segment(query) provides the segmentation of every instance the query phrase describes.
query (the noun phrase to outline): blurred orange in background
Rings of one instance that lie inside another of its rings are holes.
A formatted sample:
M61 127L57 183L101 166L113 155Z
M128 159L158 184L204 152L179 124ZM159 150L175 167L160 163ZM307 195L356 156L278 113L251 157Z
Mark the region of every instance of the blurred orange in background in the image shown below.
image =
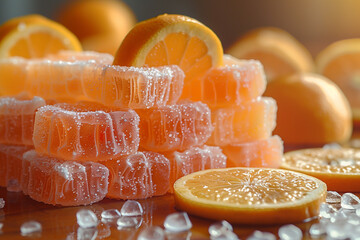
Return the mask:
M78 0L74 1L70 1L59 10L55 19L60 22L76 35L80 40L84 50L89 50L106 53L114 55L123 39L136 22L136 18L132 10L124 2L115 0Z

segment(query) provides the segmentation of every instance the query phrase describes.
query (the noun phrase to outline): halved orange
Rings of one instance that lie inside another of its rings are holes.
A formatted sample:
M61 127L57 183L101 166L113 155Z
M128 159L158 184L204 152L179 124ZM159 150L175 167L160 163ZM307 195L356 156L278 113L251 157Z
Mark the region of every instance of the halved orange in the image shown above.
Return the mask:
M147 66L178 65L186 74L184 88L186 88L190 81L203 75L209 69L215 66L219 66L223 64L223 49L220 41L213 31L195 19L181 15L165 14L139 23L126 35L115 56L113 64L117 65L134 66L138 67Z
M281 224L293 222L300 222L304 220L318 215L321 203L325 200L327 189L325 183L313 177L303 174L285 170L277 169L255 168L225 168L223 169L213 169L196 172L185 176L176 181L174 185L175 199L175 204L177 208L197 216L217 220L226 220L232 223L243 224L254 224L258 225L271 224Z
M56 53L61 50L68 50L81 51L82 49L79 41L72 33L63 26L51 20L39 15L28 15L11 19L0 26L0 58L12 57L13 56L18 56L26 58L36 58L43 57L49 54Z
M338 41L333 43L320 52L316 59L317 72L327 77L338 85L342 90L348 99L352 108L353 118L356 122L360 123L360 50L360 38L358 39L347 39Z
M261 61L264 67L267 78L270 81L278 77L297 72L310 72L314 70L314 62L310 53L298 40L289 33L281 29L273 27L262 27L248 32L241 37L234 43L230 47L226 52L227 53L241 59L255 59Z
M319 148L315 148L311 149L305 149L288 152L284 154L284 156L281 168L295 171L307 174L315 177L325 182L329 190L341 192L360 192L360 149L346 148L335 148L331 149Z

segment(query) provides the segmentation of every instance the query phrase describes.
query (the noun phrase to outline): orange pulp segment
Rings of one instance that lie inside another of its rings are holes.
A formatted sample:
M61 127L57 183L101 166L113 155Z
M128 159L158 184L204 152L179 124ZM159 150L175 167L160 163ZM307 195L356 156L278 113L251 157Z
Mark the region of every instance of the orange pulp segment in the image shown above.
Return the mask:
M169 160L159 153L143 151L144 152L138 152L130 155L112 159L101 162L110 170L108 193L106 197L118 199L143 199L166 194L169 188L169 183L170 165Z
M314 69L314 62L310 53L301 43L290 34L282 29L271 27L264 27L262 28L255 29L245 34L232 45L226 52L231 55L240 59L255 59L260 61L264 66L265 72L268 80L271 81L272 79L297 72L312 72Z
M33 150L24 153L24 161L28 162L28 168L23 170L28 178L23 180L27 180L28 184L21 184L27 187L26 191L31 198L37 201L43 202L47 204L67 206L88 205L99 201L103 199L107 193L109 170L104 166L102 164L91 162L80 163L71 161L65 161L58 159L39 155Z
M137 151L139 143L139 118L135 111L131 110L120 110L116 108L108 108L100 104L85 102L74 104L67 104L63 103L45 106L38 109L35 118L34 131L33 138L35 149L39 154L43 154L65 160L92 161L97 161L104 160L123 155L127 155Z
M317 72L328 78L337 84L347 97L351 106L354 120L358 123L360 122L360 77L359 73L360 61L360 39L345 39L332 43L320 52L316 59Z
M70 50L81 51L81 46L78 40L70 31L60 24L41 16L35 15L26 15L28 16L17 17L6 22L0 26L0 58L16 56L27 58L37 58L46 56L48 54L55 53L61 50Z
M202 170L208 169L219 168L225 168L227 163L226 155L224 155L219 147L211 146L207 146L205 145L201 147L191 147L186 150L181 152L177 151L164 153L165 157L169 158L171 168L170 169L170 187L169 192L174 193L173 185L177 179L188 174Z
M140 147L152 151L157 151L161 152L168 151L173 151L177 150L182 151L187 149L192 146L200 146L204 144L210 136L213 129L211 123L211 112L207 105L200 102L183 102L177 104L164 106L158 108L142 109L136 110L140 118L140 122L139 126L140 130Z
M300 222L306 219L318 216L321 203L325 200L326 194L326 184L316 178L295 172L277 169L255 168L225 168L223 169L213 169L196 172L183 177L176 181L174 186L175 196L175 206L179 209L194 215L215 220L225 220L231 223L242 224L262 225L269 224L282 224L296 222Z
M272 132L276 125L276 113L277 107L274 99L266 97L262 97L249 102L246 102L241 105L213 110L211 114L212 122L214 130L211 136L207 142L207 144L212 145L223 146L231 144L236 144L254 141L267 138L271 136Z
M121 44L115 56L113 64L127 66L149 66L178 65L185 73L185 81L184 88L187 89L192 80L200 77L212 67L220 66L223 62L223 52L221 43L217 36L207 27L196 20L186 16L170 14L165 14L139 23L130 31Z
M269 138L263 139L251 142L248 142L240 144L227 145L222 147L223 152L227 158L227 167L257 167L278 168L281 164L282 159L283 155L283 142L279 136L272 136Z
M34 123L35 114L38 108L46 105L45 101L39 97L35 97L30 100L23 100L19 98L9 97L2 97L0 100L0 143L8 144L27 145L33 145L33 141L32 139L33 135Z
M288 152L284 154L284 158L281 167L290 170L304 173L308 175L313 176L325 182L329 190L341 192L360 192L360 150L349 148L330 149L318 148L311 149L305 149Z

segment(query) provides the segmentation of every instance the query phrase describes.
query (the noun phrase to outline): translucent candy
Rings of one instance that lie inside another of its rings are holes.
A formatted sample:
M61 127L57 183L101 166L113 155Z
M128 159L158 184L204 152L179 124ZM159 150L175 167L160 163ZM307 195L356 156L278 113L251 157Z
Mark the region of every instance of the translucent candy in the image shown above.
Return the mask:
M280 166L283 155L283 142L279 136L272 136L268 138L250 142L240 144L228 145L222 147L224 153L227 157L227 167L264 167L277 168Z
M140 146L145 149L153 151L173 151L177 150L182 151L187 149L192 146L199 146L204 144L210 136L213 129L211 122L211 116L210 109L204 104L200 102L185 102L159 108L136 110L140 117Z
M0 198L0 209L4 208L5 204L5 200L2 198Z
M338 192L334 191L327 191L326 202L327 203L341 203L341 196Z
M120 211L116 209L110 209L103 211L101 214L102 219L116 219L120 217L121 215Z
M319 213L319 217L324 218L330 218L332 214L336 212L336 209L335 209L330 205L326 203L322 203L320 206Z
M117 220L117 224L119 229L128 228L137 228L141 226L143 220L142 217L132 216L122 216Z
M7 187L7 191L17 191L15 192L22 191L20 183L21 183L22 171L23 153L31 149L31 146L11 145L6 145L0 144L0 186Z
M224 220L223 221L214 223L210 225L208 230L210 235L211 236L215 237L220 236L222 232L227 231L233 231L233 229L232 225L228 222Z
M203 78L194 81L199 81L199 87L193 88L187 93L184 92L182 97L186 97L194 101L200 101L206 103L212 108L220 108L229 107L235 105L239 105L244 102L252 100L260 96L264 93L266 85L266 80L263 67L259 61L251 60L245 60L243 61L237 61L235 65L214 68L208 71Z
M93 211L85 209L82 209L76 213L77 221L78 225L82 228L92 228L97 226L99 222L98 221L97 217Z
M164 226L167 231L178 232L187 231L191 229L192 228L192 224L186 212L175 212L177 213L173 213L167 216L164 222Z
M98 234L98 230L95 228L87 228L79 227L77 230L77 240L95 240L97 238Z
M170 165L169 160L159 153L143 151L145 152L140 152L127 156L116 159L109 160L101 162L110 170L108 193L106 197L118 199L142 199L165 194L169 189L169 183Z
M213 147L204 145L203 147L192 147L182 152L177 151L164 153L165 157L169 159L171 168L170 169L170 187L169 191L173 193L173 185L175 181L181 177L194 172L207 169L220 168L225 168L227 160L225 155L224 155L219 147Z
M325 234L326 232L326 226L323 224L319 223L315 223L313 224L312 224L309 230L310 235L313 237L318 237Z
M46 106L39 109L36 114L33 139L36 151L43 154L68 160L89 161L99 161L133 153L137 151L139 143L139 118L135 111L131 110L121 111L117 108L107 108L103 105L92 103L82 102L75 104L56 104L52 106Z
M352 193L346 193L342 195L341 200L341 204L342 208L347 209L355 209L360 206L360 201L359 197L358 197Z
M104 198L107 193L109 171L106 167L99 163L87 162L81 163L69 161L64 161L49 157L38 155L35 151L31 150L24 154L24 160L27 164L28 168L23 170L25 177L23 180L28 182L26 191L32 199L49 204L66 206L85 205L100 201Z
M165 235L163 229L157 226L152 226L143 230L139 235L137 239L138 240L163 240L165 239Z
M266 97L262 97L238 106L236 106L214 110L211 115L214 130L211 136L207 142L207 144L212 145L223 146L248 142L256 141L260 139L265 139L270 137L276 125L276 115L277 107L276 102L274 99Z
M139 216L143 215L143 209L140 203L136 201L132 200L127 200L123 205L121 209L121 215L124 216Z
M249 238L246 239L249 240L276 240L276 236L273 234L269 232L264 232L256 230Z
M102 103L109 106L116 106L126 108L146 108L162 106L166 104L174 104L179 98L183 88L184 74L182 70L177 66L166 66L149 68L145 67L141 68L110 65L106 65L110 61L105 58L94 56L92 60L91 54L80 56L63 55L64 56L56 56L45 59L33 59L29 60L17 58L0 61L0 88L2 88L2 93L8 95L15 95L21 92L25 91L32 96L40 96L46 99L52 99L63 102L92 101ZM7 79L12 79L12 85L6 82Z
M21 233L22 235L26 235L37 232L41 232L42 231L42 227L40 223L36 221L30 221L23 223L20 228Z
M42 98L36 97L30 100L25 100L20 98L6 97L2 97L0 100L0 143L8 144L27 145L33 145L33 140L32 140L34 124L34 118L36 110L40 107L46 104Z
M278 234L281 240L301 240L303 236L302 232L299 228L294 225L290 224L286 225L285 225L279 228Z

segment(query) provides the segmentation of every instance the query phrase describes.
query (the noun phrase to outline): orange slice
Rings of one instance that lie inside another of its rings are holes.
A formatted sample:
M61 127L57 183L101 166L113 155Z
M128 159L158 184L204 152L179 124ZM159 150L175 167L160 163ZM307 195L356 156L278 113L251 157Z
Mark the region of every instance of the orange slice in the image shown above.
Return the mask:
M82 48L77 38L68 30L63 26L47 18L36 15L29 15L12 19L0 26L0 58L16 56L27 58L38 58L43 57L49 54L56 53L61 50L69 50L80 51Z
M360 149L346 148L331 149L317 148L306 149L288 152L284 156L282 164L282 168L304 173L315 177L325 182L329 190L341 192L360 192Z
M253 168L225 168L223 169L213 169L196 172L183 177L176 181L174 186L175 196L175 204L177 208L197 216L218 220L226 220L232 223L243 224L254 224L258 225L271 224L281 224L293 222L300 222L304 220L318 215L321 203L325 200L326 194L326 185L321 181L313 177L303 174L279 169Z
M223 51L221 43L217 36L207 27L196 20L189 17L180 15L165 14L139 23L126 35L115 56L114 65L137 66L146 66L179 65L186 75L184 89L191 80L197 78L203 75L211 67L223 65Z
M265 27L250 31L237 40L227 51L227 53L241 59L255 59L261 61L264 67L268 80L271 80L278 77L296 72L309 72L314 70L314 63L311 55L307 49L296 39L290 34L284 30L272 27Z
M359 70L360 66L360 39L347 39L345 40L338 41L330 45L320 52L316 59L316 66L319 73L327 77L338 85L342 90L350 102L353 114L353 118L355 121L360 123L360 74Z

